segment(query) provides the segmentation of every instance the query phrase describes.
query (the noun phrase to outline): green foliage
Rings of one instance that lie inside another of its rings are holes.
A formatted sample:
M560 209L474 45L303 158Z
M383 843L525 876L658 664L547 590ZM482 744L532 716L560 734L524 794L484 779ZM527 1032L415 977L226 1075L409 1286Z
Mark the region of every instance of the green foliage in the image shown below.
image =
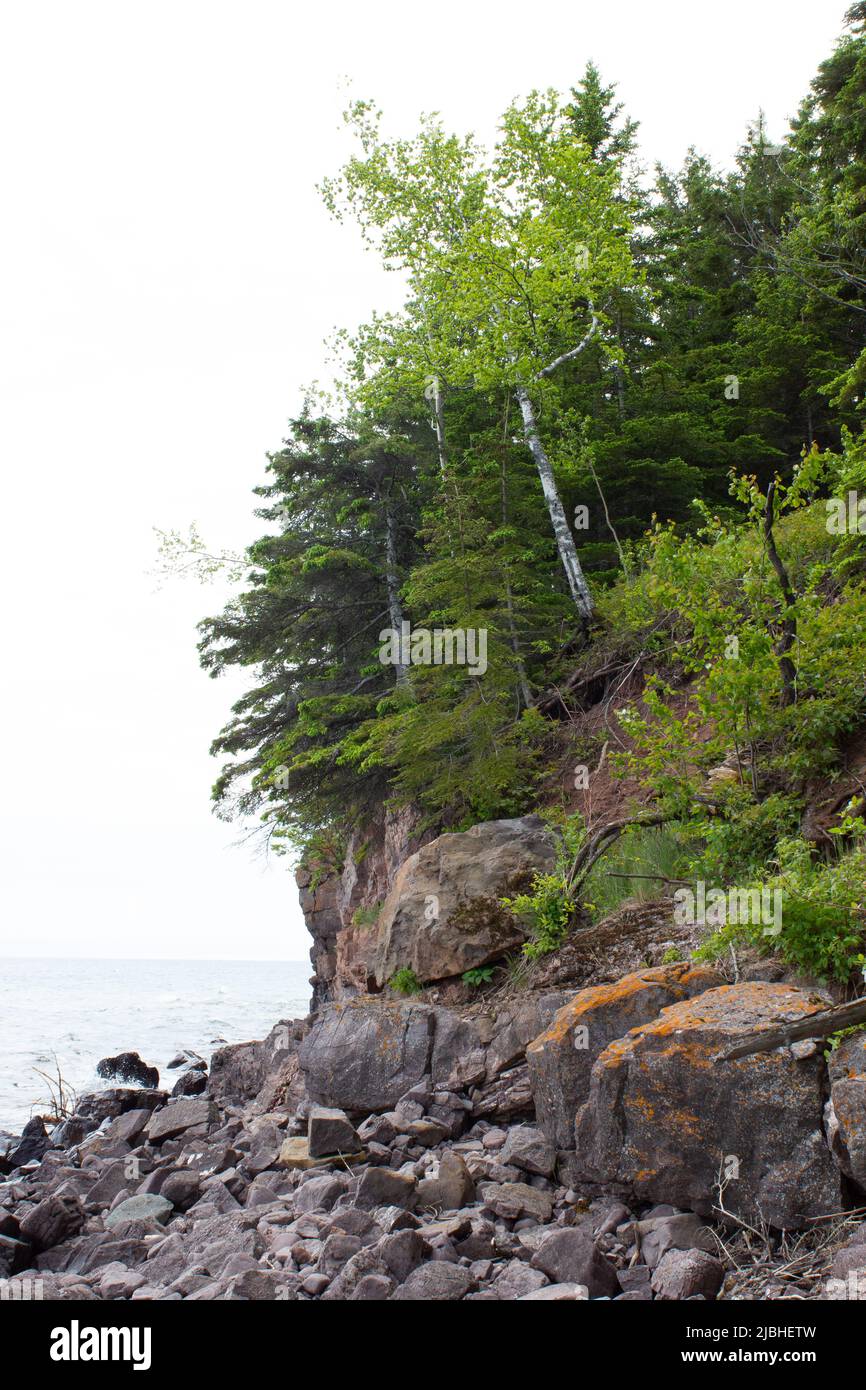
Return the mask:
M536 872L533 877L531 892L501 899L502 905L510 909L528 928L531 938L523 947L523 953L527 960L533 960L556 951L567 938L575 906L568 892L565 876L561 873L541 874Z
M789 902L780 948L802 968L841 978L858 953L861 810L839 825L840 854L828 865L795 848L809 781L836 773L847 737L866 720L866 545L858 527L828 525L835 505L866 494L864 300L866 296L866 5L857 4L782 145L771 145L761 120L749 132L728 174L692 152L680 171L659 170L651 192L640 183L633 160L637 130L591 63L568 97L538 91L507 108L491 151L427 118L411 136L388 140L373 105L360 101L346 114L356 151L321 191L333 214L350 217L407 285L403 308L340 335L339 407L311 396L257 488L264 533L243 558L209 553L197 533L162 537L166 564L203 575L235 565L240 587L223 612L201 623L201 663L213 677L240 668L248 682L212 748L224 761L213 793L221 815L259 816L273 848L301 850L314 888L340 865L347 840L389 804L420 808L425 827L452 828L524 812L542 798L559 744L536 697L567 685L582 640L561 563L562 545L525 440L515 391L528 385L553 477L547 479L569 518L588 508L573 537L594 583L598 627L582 663L612 648L650 675L641 697L621 719L630 743L610 758L670 817L671 829L630 836L594 869L585 893L595 914L654 891L653 882L610 878L611 871L783 886ZM559 816L560 861L512 903L532 933L518 968L562 943L576 909L566 889L568 867L586 835L581 821ZM402 626L485 633L485 666L392 663L382 658L382 634ZM763 524L772 481L776 545L791 586L782 585ZM793 695L781 659L787 624L794 675Z
M677 879L682 871L686 858L681 835L670 827L635 828L624 835L615 845L592 869L582 889L582 906L595 921L613 913L626 900L643 901L658 897L664 890L664 879Z
M825 1060L829 1060L845 1038L856 1035L862 1032L866 1031L866 1024L860 1024L844 1029L840 1030L830 1036L827 1040L827 1045L824 1051Z
M388 986L395 992L401 995L408 996L418 995L424 987L414 971L408 967L403 967L394 974L388 981Z
M750 527L709 524L695 537L680 536L671 528L658 528L649 539L641 575L612 594L606 609L618 621L643 628L660 647L659 632L675 633L680 671L695 682L694 697L684 709L673 688L657 678L650 682L642 703L622 719L634 743L633 750L615 759L621 770L631 770L672 814L688 820L707 772L733 754L740 775L762 799L780 779L791 790L798 779L833 770L839 740L866 716L866 648L860 639L866 617L866 587L855 581L834 585L825 560L826 531L822 529L812 564L807 547L813 539L817 504L791 514L778 530L781 556L796 555L802 585L795 602L797 701L785 707L777 650L780 590L757 534Z
M708 939L696 954L698 959L713 959L724 953L730 944L744 942L766 953L779 954L785 962L811 976L847 982L853 972L863 966L866 930L866 850L858 847L831 863L815 861L812 847L799 837L780 840L776 848L777 873L754 886L782 894L782 928L780 936L768 936L765 926L759 923L730 923Z
M366 907L359 906L353 913L352 921L354 925L361 927L372 926L376 924L378 920L382 905L380 902Z
M470 969L464 972L461 978L463 982L473 988L478 988L487 983L489 983L493 976L494 970L493 966L483 966Z

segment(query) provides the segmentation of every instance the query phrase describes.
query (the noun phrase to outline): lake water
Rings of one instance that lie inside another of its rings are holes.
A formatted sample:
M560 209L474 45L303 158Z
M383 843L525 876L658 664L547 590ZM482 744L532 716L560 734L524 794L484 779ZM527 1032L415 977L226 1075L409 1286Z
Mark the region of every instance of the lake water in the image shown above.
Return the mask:
M35 1068L55 1074L58 1063L65 1081L79 1093L112 1084L97 1079L94 1068L100 1059L124 1051L137 1051L144 1061L159 1068L162 1084L173 1085L177 1074L165 1070L167 1062L181 1049L191 1049L207 1059L222 1044L262 1038L280 1018L302 1017L309 1011L311 967L308 962L0 959L0 1128L18 1132L33 1112L48 1110L49 1088Z

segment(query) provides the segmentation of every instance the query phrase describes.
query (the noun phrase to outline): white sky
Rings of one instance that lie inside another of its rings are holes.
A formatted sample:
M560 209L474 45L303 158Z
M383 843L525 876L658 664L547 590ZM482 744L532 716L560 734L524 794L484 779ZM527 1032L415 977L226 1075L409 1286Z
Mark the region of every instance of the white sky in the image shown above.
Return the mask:
M309 945L285 862L265 868L210 811L209 789L217 770L207 750L242 682L211 681L197 668L195 621L220 607L221 591L176 583L156 591L153 527L185 529L194 519L212 547L240 548L257 534L251 493L307 383L330 376L324 337L394 303L397 286L360 247L355 230L332 225L313 188L349 151L340 116L350 75L354 94L375 97L393 129L409 133L423 110L440 110L449 124L488 136L506 103L535 86L569 88L592 56L640 124L643 159L679 165L689 144L727 164L760 106L777 139L842 28L845 0L620 0L616 5L570 0L440 0L433 6L374 0L320 4L154 0L147 4L46 1L3 5L0 56L0 424L3 632L0 955L304 958Z

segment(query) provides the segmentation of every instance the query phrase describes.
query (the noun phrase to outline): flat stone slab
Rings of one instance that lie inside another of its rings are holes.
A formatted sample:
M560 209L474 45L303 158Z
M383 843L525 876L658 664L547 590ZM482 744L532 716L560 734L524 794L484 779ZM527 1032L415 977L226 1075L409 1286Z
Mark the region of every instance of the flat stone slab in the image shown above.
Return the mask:
M305 1135L286 1139L282 1144L277 1160L277 1166L288 1169L303 1170L333 1166L338 1164L363 1162L366 1158L366 1152L362 1150L352 1153L338 1153L327 1155L311 1155L309 1141Z
M125 1222L153 1220L165 1224L174 1209L173 1204L165 1198L157 1194L140 1194L127 1199L121 1203L103 1218L108 1229Z
M208 1097L194 1097L173 1101L154 1113L145 1131L148 1140L152 1143L159 1143L168 1138L174 1137L189 1129L214 1123L218 1117L217 1108Z

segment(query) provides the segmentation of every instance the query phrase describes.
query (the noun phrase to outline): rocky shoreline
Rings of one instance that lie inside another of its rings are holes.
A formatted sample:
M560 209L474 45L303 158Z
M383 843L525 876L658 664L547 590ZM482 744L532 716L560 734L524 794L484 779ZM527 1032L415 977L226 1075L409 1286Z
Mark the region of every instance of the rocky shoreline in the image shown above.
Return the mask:
M852 1032L829 1054L809 1040L724 1061L739 1041L826 1010L829 996L756 963L755 978L724 979L718 971L683 960L657 961L671 949L669 923L662 913L653 927L623 918L608 959L634 967L614 977L602 963L588 981L587 939L576 939L525 986L468 999L453 976L429 980L417 999L361 990L344 976L319 981L315 1011L306 1019L281 1021L264 1040L221 1048L210 1062L183 1056L171 1095L133 1054L106 1061L143 1084L117 1086L87 1097L54 1129L35 1118L20 1137L0 1136L0 1277L4 1297L86 1300L621 1301L866 1297L866 1032ZM539 840L521 836L521 822L497 822L407 856L394 878L396 893L379 921L388 952L413 950L415 964L433 972L498 949L514 924L461 906L494 902L528 843L537 858ZM441 913L433 932L420 911L435 870ZM322 937L314 941L314 960L323 961Z
M610 986L589 987L560 1007L557 995L525 998L484 1046L478 1019L434 1006L367 998L326 1006L311 1020L280 1023L263 1042L229 1047L216 1054L204 1094L172 1097L159 1089L126 1086L84 1097L72 1116L50 1134L38 1119L0 1150L0 1269L13 1297L16 1285L47 1299L622 1300L752 1297L850 1297L852 1287L866 1289L866 1225L842 1215L814 1241L810 1218L842 1211L847 1172L864 1177L833 1110L835 1149L794 1105L787 1109L784 1136L765 1126L735 1179L701 1191L700 1135L672 1134L667 1119L644 1135L640 1171L627 1168L636 1137L625 1123L615 1172L602 1172L608 1125L593 1123L600 1089L615 1084L621 1092L607 1119L652 1107L648 1099L633 1108L614 1061L622 1043L606 1044L593 1064L574 1044L575 1029L586 1027L599 1041L671 993L685 995L658 1015L668 1035L695 1013L706 1020L714 998L742 1011L744 989L785 1015L807 1006L787 985L713 986L702 972L679 966L644 971ZM752 1065L747 1094L733 1087L728 1108L732 1146L765 1114L768 1090ZM784 1097L822 1098L810 1079L822 1058L785 1056L762 1064L785 1076ZM735 1253L744 1233L760 1229L767 1272L756 1295ZM860 1040L831 1067L833 1099L844 1105ZM562 1123L584 1083L588 1098L577 1112L576 1149L555 1147L568 1134ZM795 1230L804 1246L798 1278L785 1271L784 1245ZM630 1052L651 1046L659 1030L639 1024L628 1044ZM687 1155L687 1161L651 1169L661 1149ZM348 1109L332 1103L355 1089L359 1098ZM199 1067L181 1074L181 1083L199 1085ZM551 1024L527 1044L525 1035L547 1017ZM759 1197L773 1219L757 1228ZM791 1074L804 1068L805 1084L788 1090Z

